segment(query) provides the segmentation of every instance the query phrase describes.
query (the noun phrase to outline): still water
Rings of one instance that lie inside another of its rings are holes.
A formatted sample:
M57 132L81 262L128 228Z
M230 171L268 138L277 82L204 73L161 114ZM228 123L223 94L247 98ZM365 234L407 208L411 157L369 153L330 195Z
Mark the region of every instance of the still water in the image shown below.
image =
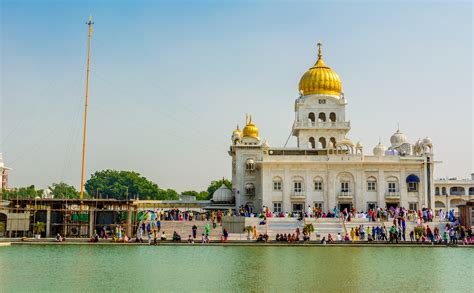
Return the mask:
M417 292L470 292L474 286L474 249L470 248L378 247L323 247L221 246L169 246L63 245L25 245L21 246L0 247L0 292L44 292L73 291L82 292L113 291L125 292L150 291L169 292L183 290L190 292L284 292L293 291L398 292L402 291Z

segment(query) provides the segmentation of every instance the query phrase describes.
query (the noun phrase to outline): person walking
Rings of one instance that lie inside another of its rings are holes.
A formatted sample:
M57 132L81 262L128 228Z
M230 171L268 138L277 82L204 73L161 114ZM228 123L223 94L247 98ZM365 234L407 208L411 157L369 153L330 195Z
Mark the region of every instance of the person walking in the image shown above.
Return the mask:
M223 232L224 242L227 242L228 237L228 233L226 229L224 227Z
M193 239L196 239L197 235L197 226L194 224L192 227L192 235Z

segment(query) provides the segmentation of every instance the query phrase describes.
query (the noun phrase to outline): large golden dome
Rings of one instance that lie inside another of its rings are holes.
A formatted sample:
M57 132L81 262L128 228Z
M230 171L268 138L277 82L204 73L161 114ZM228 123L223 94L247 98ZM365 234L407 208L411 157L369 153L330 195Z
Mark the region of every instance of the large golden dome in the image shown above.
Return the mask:
M252 117L250 114L250 119L249 121L245 121L247 122L246 125L243 130L243 136L246 137L253 137L259 139L259 130L256 126L252 121Z
M322 44L318 43L318 59L315 65L308 70L302 77L299 84L299 91L304 95L317 94L340 95L342 91L342 86L341 81L337 73L333 71L330 67L326 66L322 58L321 45Z

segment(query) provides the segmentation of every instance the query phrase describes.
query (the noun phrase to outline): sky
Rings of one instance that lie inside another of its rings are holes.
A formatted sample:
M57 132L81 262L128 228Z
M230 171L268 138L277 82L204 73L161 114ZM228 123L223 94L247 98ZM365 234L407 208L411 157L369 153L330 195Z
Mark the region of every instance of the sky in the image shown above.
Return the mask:
M205 190L212 180L231 176L230 137L237 123L242 127L249 112L263 137L274 147L282 147L290 133L294 117L294 102L298 95L298 82L306 70L313 65L317 57L316 42L322 41L324 62L339 74L347 101L346 114L352 127L348 137L363 144L368 155L380 139L386 146L398 123L411 142L429 135L433 140L436 161L435 176L466 178L474 169L473 157L472 46L472 3L449 1L366 2L314 1L19 1L1 0L1 117L0 148L6 165L11 167L9 185L15 187L30 185L43 188L60 181L80 186L82 136L87 52L87 20L92 14L94 22L92 45L86 165L86 179L95 171L106 169L134 170L163 187L179 190ZM292 138L288 146L296 146L296 139Z

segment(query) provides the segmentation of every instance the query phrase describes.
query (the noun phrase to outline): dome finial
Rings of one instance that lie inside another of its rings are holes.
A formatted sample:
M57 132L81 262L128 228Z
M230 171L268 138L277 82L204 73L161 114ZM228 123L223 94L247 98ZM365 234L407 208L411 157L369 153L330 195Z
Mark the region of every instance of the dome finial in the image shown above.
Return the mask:
M322 51L321 46L322 48L322 43L320 42L317 43L318 49L318 59L321 59L322 57Z
M249 118L249 122L251 125L252 121L252 116L250 113Z

